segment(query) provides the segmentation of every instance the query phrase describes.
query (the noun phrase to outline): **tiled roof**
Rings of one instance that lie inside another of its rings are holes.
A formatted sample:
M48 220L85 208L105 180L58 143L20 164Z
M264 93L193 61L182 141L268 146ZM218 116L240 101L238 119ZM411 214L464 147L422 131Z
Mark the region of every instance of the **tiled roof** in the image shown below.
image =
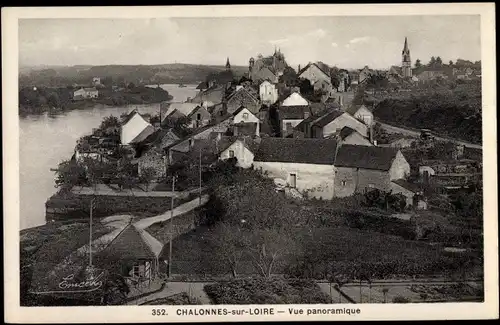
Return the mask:
M347 126L345 126L340 132L340 136L342 140L343 140L355 132L357 132L357 131Z
M321 62L316 62L318 63L309 63L302 69L297 73L299 76L311 66L313 65L315 66L322 72L327 76L330 77L330 73L328 71L328 66L325 64Z
M315 122L314 125L315 126L323 128L324 127L330 123L343 114L344 114L344 112L340 110L333 110L328 113Z
M154 127L150 124L140 132L130 143L139 143L143 141L149 136L153 133L155 132L155 131Z
M356 114L356 113L363 105L367 110L371 111L369 107L363 104L352 104L345 110L346 112L352 115Z
M151 245L150 240L146 240L144 234L141 234L144 230L137 229L134 225L130 224L103 250L101 254L111 255L118 258L127 260L128 259L153 259L157 257L157 244Z
M316 164L324 164L333 165L335 160L335 155L337 147L337 141L328 139L309 139L287 138L279 138L269 137L262 139L254 159L255 161L270 162L284 162L293 163Z
M392 182L414 193L417 193L421 191L421 189L419 185L418 184L410 183L406 180L402 179L397 179L399 180L393 180Z
M166 111L162 112L162 116L168 116L172 111L176 110L180 113L186 116L187 116L197 107L201 105L199 103L179 102L171 102L173 103L169 103L166 109Z
M206 82L201 82L196 88L196 89L203 90L208 88L208 83Z
M210 114L207 109L208 108L206 108L202 106L199 106L197 107L190 112L187 116L189 118L190 118L196 113L200 110L204 109L205 110Z
M295 106L281 106L279 109L279 115L280 119L304 119L304 112L309 112L307 113L311 114L311 111L308 105L299 105Z
M386 147L352 145L351 145L344 145L340 147L336 158L335 165L339 167L349 167L369 169L386 171L390 169L398 151L397 149Z

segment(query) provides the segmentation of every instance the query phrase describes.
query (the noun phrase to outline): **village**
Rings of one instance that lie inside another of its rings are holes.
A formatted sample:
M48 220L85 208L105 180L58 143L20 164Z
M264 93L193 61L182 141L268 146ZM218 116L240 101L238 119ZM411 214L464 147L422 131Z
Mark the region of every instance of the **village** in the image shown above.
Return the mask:
M198 84L196 96L183 102L163 101L157 115L147 114L135 109L120 116L107 116L99 127L78 141L72 159L56 169L56 183L63 191L47 202L47 211L55 221L82 223L81 211L90 216L102 237L91 234L95 240L54 268L64 269L69 260L95 255L94 263L105 269L120 255L119 271L130 289L120 304L142 304L165 303L175 294L185 303L242 303L236 300L228 300L218 282L230 278L263 287L270 285L246 278L259 273L266 282L275 275L318 280L322 295L299 303L350 302L386 302L390 283L398 283L389 302L434 301L451 299L448 283L477 300L479 278L477 256L481 240L482 210L463 210L454 203L467 196L476 198L482 190L482 157L480 146L430 130L382 122L373 110L387 95L415 92L448 82L480 82L481 74L477 64L444 64L439 57L426 66L411 61L409 40L402 41L401 64L384 71L365 68L352 71L331 67L322 62L311 62L296 69L290 67L280 49L275 47L273 55L249 57L247 74L235 76L227 57L224 71L210 75ZM98 98L100 77L94 77L91 87L74 90L74 101ZM213 254L219 256L219 264L204 269L203 262ZM370 241L370 252L362 253L353 248L363 241ZM352 239L340 234L344 227L357 230ZM181 284L190 277L202 279L206 284ZM354 252L352 261L334 249ZM452 273L461 273L461 280L447 278ZM384 255L388 247L394 247L392 254ZM312 290L308 281L302 293ZM412 260L398 262L400 256ZM288 263L289 257L301 260ZM243 303L254 303L253 297Z

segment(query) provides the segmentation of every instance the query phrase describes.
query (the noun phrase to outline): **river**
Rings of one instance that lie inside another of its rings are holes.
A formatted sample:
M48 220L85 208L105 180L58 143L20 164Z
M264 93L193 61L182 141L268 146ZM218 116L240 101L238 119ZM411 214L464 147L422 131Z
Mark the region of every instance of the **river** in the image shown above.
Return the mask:
M54 186L54 172L50 171L51 168L56 168L61 161L71 157L77 140L82 136L91 133L92 129L98 127L104 117L111 115L119 116L136 108L142 113L156 114L159 109L159 104L150 104L146 105L132 105L113 107L99 105L92 108L81 110L75 110L55 115L48 115L19 117L20 139L20 228L25 229L45 224L45 201L58 190ZM184 101L189 97L194 97L196 93L196 85L187 85L182 89L175 84L160 85L173 96L173 101Z

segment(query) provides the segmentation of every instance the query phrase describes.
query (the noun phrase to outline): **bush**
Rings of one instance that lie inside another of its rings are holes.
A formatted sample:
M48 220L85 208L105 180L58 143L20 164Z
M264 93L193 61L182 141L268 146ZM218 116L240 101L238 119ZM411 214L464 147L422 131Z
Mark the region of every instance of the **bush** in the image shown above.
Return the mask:
M320 290L316 283L310 280L291 280L255 278L257 279L241 279L221 282L205 286L204 289L207 294L215 304L313 304L330 303L329 297Z
M392 299L393 304L394 303L409 303L410 301L410 300L402 296L397 296Z

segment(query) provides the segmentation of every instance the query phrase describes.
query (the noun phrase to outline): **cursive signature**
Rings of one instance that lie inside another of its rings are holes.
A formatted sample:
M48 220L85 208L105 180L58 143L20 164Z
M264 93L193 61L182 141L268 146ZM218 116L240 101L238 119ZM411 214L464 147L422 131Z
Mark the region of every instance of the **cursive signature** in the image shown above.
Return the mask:
M64 289L71 289L75 288L80 289L91 288L94 290L101 287L103 285L103 281L101 280L104 274L105 273L100 273L99 275L80 282L73 282L74 278L74 274L70 274L62 279L64 280L59 283L59 288Z

